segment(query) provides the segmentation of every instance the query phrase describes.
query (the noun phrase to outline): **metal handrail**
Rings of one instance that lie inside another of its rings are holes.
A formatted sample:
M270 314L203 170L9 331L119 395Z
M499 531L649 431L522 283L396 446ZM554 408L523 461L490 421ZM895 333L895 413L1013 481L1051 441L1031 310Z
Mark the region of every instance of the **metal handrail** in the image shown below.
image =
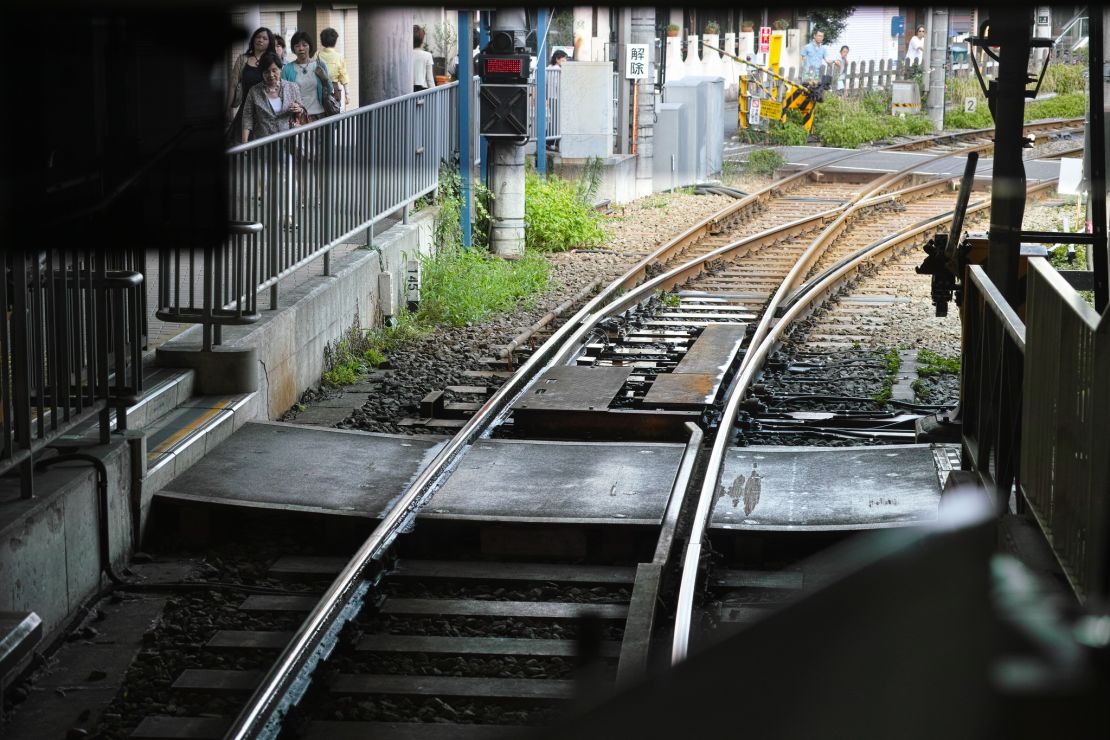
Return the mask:
M116 429L127 429L126 407L142 394L141 350L143 331L141 306L143 277L134 264L142 257L136 254L108 255L86 247L0 255L0 372L0 474L18 468L23 499L33 497L33 466L37 454L49 443L99 413L99 444L109 443L110 407L116 407Z
M269 288L270 310L278 307L280 280L322 257L325 275L331 273L330 255L333 248L366 231L375 223L438 188L440 163L453 160L458 149L456 126L448 125L456 107L459 82L451 83L358 108L227 149L229 213L234 222L260 224L260 229L232 231L221 245L205 249L172 246L161 249L157 317L165 321L203 324L205 349L221 343L220 326L252 323L260 318L256 294Z

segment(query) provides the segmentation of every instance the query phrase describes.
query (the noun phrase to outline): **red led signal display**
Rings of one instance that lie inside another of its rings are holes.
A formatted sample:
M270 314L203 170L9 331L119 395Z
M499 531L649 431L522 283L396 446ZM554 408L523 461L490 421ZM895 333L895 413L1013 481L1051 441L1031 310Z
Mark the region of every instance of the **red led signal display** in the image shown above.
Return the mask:
M497 74L501 73L506 74L521 75L522 61L520 58L488 58L486 61L486 72L492 74Z

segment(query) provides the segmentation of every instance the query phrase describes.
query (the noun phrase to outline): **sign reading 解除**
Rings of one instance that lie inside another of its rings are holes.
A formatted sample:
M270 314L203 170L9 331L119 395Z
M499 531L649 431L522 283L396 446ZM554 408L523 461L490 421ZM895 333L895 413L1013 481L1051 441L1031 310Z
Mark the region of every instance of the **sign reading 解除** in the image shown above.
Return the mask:
M640 79L649 77L648 52L648 44L626 44L625 75L625 79Z

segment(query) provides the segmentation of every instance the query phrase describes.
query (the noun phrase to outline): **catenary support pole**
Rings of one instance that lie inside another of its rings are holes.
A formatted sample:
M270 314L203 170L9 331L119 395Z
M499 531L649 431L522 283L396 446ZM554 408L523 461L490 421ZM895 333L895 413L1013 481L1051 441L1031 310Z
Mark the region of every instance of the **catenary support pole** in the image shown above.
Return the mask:
M535 73L536 77L535 121L536 151L536 172L543 177L546 173L546 69L548 56L546 39L549 22L547 9L542 7L537 10L537 61Z
M928 79L926 109L927 118L933 123L935 130L942 132L946 91L946 70L948 54L949 16L947 8L931 8L929 46L925 60Z
M458 35L459 53L458 76L459 80L458 101L458 128L460 184L461 194L460 225L464 250L472 247L472 204L473 200L472 177L473 172L471 147L472 137L472 119L471 106L473 82L473 57L471 53L471 12L460 8L458 12Z

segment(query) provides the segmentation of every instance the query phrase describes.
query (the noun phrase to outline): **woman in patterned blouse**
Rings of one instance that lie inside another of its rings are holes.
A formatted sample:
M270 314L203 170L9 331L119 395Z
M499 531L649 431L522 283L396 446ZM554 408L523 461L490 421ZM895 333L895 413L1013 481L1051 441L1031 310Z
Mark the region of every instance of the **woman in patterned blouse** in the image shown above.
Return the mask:
M276 55L269 53L264 55L259 62L259 66L262 71L262 83L253 87L244 104L242 135L242 143L289 129L291 117L300 115L305 110L297 85L281 79L281 64Z

